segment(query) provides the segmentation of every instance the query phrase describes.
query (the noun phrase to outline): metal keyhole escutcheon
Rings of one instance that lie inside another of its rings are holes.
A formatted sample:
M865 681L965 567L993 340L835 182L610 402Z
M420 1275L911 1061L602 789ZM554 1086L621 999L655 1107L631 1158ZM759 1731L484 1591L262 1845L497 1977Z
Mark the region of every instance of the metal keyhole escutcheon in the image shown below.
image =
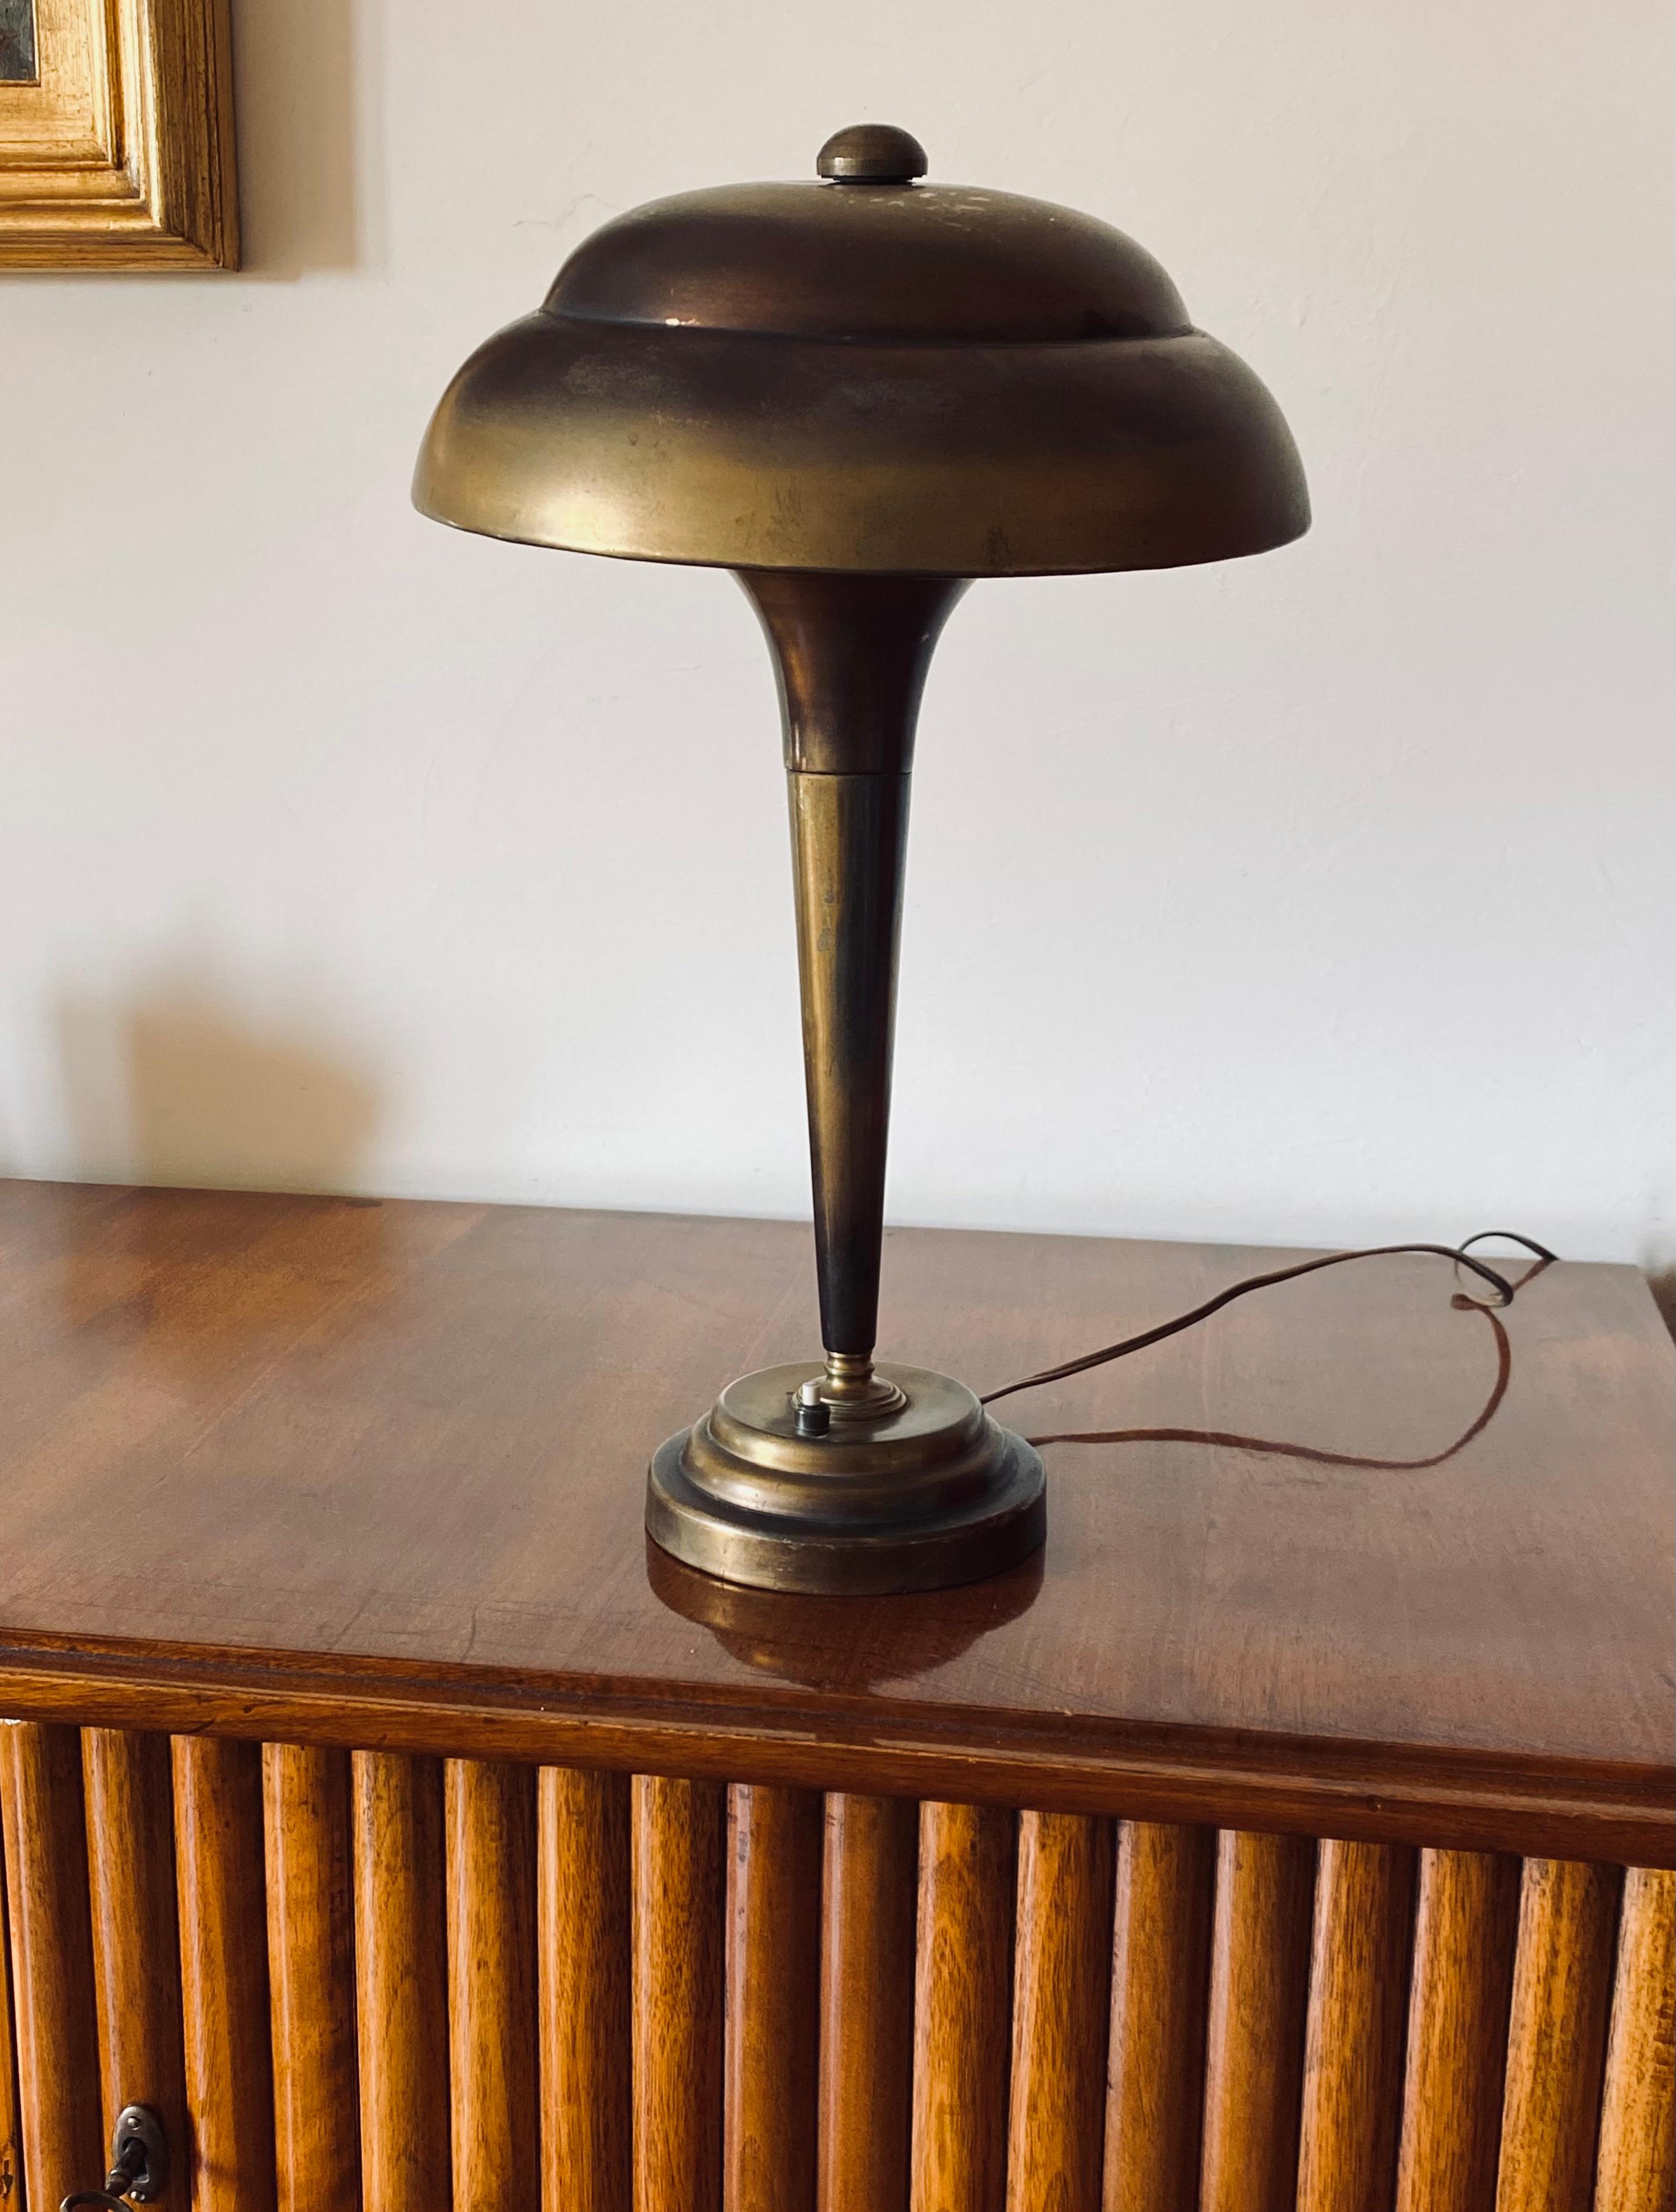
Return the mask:
M119 2112L113 2132L110 2167L101 2187L73 2192L63 2199L58 2212L75 2212L78 2206L102 2206L109 2212L125 2212L129 2204L149 2204L157 2200L167 2185L170 2166L168 2145L161 2118L151 2107L130 2104Z

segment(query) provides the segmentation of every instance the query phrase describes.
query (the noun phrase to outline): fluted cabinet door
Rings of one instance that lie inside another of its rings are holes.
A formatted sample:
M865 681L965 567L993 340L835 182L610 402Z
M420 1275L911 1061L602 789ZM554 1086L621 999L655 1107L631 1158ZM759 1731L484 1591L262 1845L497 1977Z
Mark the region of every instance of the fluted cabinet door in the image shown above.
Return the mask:
M1298 2212L1389 2212L1394 2191L1401 2102L1405 2016L1412 1942L1414 1855L1399 1847L1324 1840L1318 1856L1299 2157Z
M120 2109L141 2104L158 2112L172 2145L187 2141L171 1748L167 1739L136 1732L89 1729L82 1735L88 1870L104 2141L108 2144ZM188 2184L179 2177L161 2203L185 2205Z
M1675 1875L1618 1867L787 1787L27 1722L0 1726L0 2212L44 2212L102 2179L116 2110L138 2101L161 2115L176 2162L157 2212L1676 2212Z
M1592 2198L1620 1877L1614 1868L1532 1859L1524 1867L1510 2017L1497 2212L1586 2212Z
M356 1752L352 1762L356 2002L364 2212L405 2212L451 2203L448 1999L441 1774L438 1762L386 1753Z
M1629 1869L1624 1878L1605 2079L1594 2212L1668 2212L1676 2200L1676 1876L1666 1870Z
M1203 1830L1132 1821L1122 1825L1119 1846L1112 1960L1109 2082L1105 2118L1104 2212L1193 2212L1198 2202L1216 1856L1214 1835Z
M1519 1897L1519 1863L1505 1856L1426 1850L1420 1857L1397 2197L1398 2212L1491 2212L1495 2197Z
M1010 2058L1015 1816L995 1809L937 1802L922 1805L920 1818L910 2202L913 2212L1000 2212L1007 2186L1006 2146Z
M815 2196L823 1807L814 1793L737 1784L729 1793L723 2198L725 2212L808 2212Z
M80 1740L74 1729L29 1722L0 1723L0 1820L3 1823L18 2107L26 2204L55 2208L67 2192L96 2185L103 2178L104 2160Z
M543 1767L539 1775L537 1869L538 2013L542 2172L563 2177L574 2212L628 2212L631 2200L629 1784L627 1777Z
M1303 1838L1224 1831L1218 1842L1209 2007L1201 2187L1203 2212L1293 2212L1296 2198L1315 1880L1315 1845Z
M535 1908L536 1778L532 1768L480 1761L448 1760L444 1770L453 2200L456 2212L501 2212L504 2207L537 2202L540 2192L537 2076L537 2042L534 1954Z
M726 1876L726 1791L715 1784L636 1776L632 1797L634 2212L719 2212L722 2176L722 2088Z
M1008 2212L1100 2212L1109 2005L1113 1894L1112 1824L1072 1815L1027 1813L1019 1816L1007 2200Z
M276 2182L278 2212L359 2212L361 2199L358 2069L356 2058L349 1754L341 1751L270 1743L262 1751L276 2138Z
M817 2212L906 2212L908 2191L919 1816L917 1806L908 1801L834 1793L825 1802L817 2182Z
M189 2152L194 2212L274 2212L276 2190L261 1760L258 1745L205 1736L174 1737L172 1747Z

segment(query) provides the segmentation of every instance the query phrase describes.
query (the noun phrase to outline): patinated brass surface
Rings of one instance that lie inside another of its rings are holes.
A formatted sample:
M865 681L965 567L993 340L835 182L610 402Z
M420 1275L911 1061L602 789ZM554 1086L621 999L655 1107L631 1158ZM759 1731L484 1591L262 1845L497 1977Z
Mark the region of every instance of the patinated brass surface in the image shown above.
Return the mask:
M823 1365L774 1370L730 1386L712 1413L658 1450L648 1480L647 1527L656 1541L690 1565L738 1583L789 1591L890 1593L967 1581L1016 1564L1042 1542L1046 1506L1041 1461L956 1382L913 1367L874 1367L899 935L915 720L932 651L966 582L975 577L1188 564L1266 550L1307 528L1309 504L1296 449L1277 407L1249 369L1193 325L1169 277L1132 239L1084 215L1006 193L920 184L926 157L907 131L871 125L840 131L820 152L820 183L732 186L652 204L606 225L570 256L541 310L492 337L458 372L430 424L415 482L416 503L440 520L503 538L616 556L732 567L757 608L775 661L785 726Z
M492 337L461 369L436 410L415 477L415 501L435 519L501 538L616 556L712 565L977 576L1175 566L1256 553L1299 535L1309 518L1302 468L1280 411L1249 368L1193 325L1169 276L1133 240L1092 217L1027 198L976 188L835 175L830 180L727 186L650 204L604 226L570 256L540 310ZM868 148L868 127L830 140L824 159L889 169L908 164Z
M781 703L792 839L793 873L823 1337L830 1352L869 1354L875 1340L898 948L914 739L920 696L935 641L964 586L959 580L744 573L740 579L759 612L774 660Z
M841 1438L806 1439L798 1435L792 1408L799 1385L821 1371L806 1363L761 1371L729 1385L708 1416L669 1441L653 1457L648 1486L647 1528L655 1541L691 1566L750 1586L808 1593L878 1594L948 1586L998 1571L1040 1547L1046 1531L1042 1462L1029 1444L996 1425L962 1384L919 1369L890 1366L878 1374L896 1395L896 1409L847 1423Z
M823 179L860 183L908 184L925 175L929 163L924 149L913 135L895 126L878 125L851 125L833 135L823 146L817 159L817 174Z

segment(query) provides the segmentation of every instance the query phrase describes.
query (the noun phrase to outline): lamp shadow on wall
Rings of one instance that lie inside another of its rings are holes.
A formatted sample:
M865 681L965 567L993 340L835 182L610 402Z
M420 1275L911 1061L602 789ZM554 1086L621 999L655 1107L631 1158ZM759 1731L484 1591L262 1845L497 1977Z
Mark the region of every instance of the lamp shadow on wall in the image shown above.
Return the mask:
M243 270L247 276L290 281L309 270L347 270L366 265L373 249L365 179L377 172L375 145L367 140L377 104L367 99L368 68L376 57L379 9L366 0L234 0L234 46Z
M63 1100L78 1173L88 1178L177 1187L336 1193L352 1188L382 1114L382 1093L362 1052L317 1021L290 1014L259 1021L199 968L183 965L161 971L136 994L115 1000L76 995L59 1002L58 1024Z

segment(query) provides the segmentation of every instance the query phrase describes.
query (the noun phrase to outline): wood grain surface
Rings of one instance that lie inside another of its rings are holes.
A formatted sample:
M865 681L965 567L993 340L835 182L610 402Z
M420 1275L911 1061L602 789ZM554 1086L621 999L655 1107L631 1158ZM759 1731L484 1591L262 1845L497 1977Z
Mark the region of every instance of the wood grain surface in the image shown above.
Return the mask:
M1496 2212L1584 2212L1591 2198L1621 1876L1612 1868L1529 1860L1524 1863L1510 2020Z
M1420 1854L1396 2212L1491 2212L1495 2196L1520 1886L1520 1863L1512 1858L1428 1850Z
M263 1752L269 1974L271 1999L277 2212L359 2212L361 2202L352 1869L349 1753L319 1747L269 1744Z
M365 2212L413 2212L413 2207L449 2203L451 2165L448 2004L441 1772L437 1763L383 1753L355 1752L352 1762L358 2066L361 2105L361 2166Z
M9 2204L22 2202L23 2155L18 2098L16 2020L5 1882L4 1784L0 1780L0 2201ZM3 1773L5 1754L0 1751L0 1774Z
M1133 1822L1121 1827L1118 1856L1112 1970L1109 2079L1105 2124L1104 2212L1195 2212L1198 2198L1217 1838L1213 1831Z
M906 2212L908 2193L919 1811L911 1802L834 1794L825 1803L817 2192L817 2212Z
M1295 2212L1316 1849L1303 1839L1226 1831L1218 1838L1208 2026L1200 2202L1203 2212Z
M537 2203L541 2194L537 2116L535 1938L536 1775L527 1767L451 1759L444 1768L453 2212L502 2212L505 2206Z
M721 2202L726 1811L725 1791L710 1783L635 1776L632 1790L634 2212L717 2212Z
M1558 1265L1529 1285L1507 1318L1512 1371L1500 1409L1457 1454L1423 1468L1483 1411L1497 1365L1483 1318L1450 1310L1448 1268L1423 1257L1369 1261L1254 1298L1132 1362L1007 1401L1028 1434L1123 1425L1120 1443L1051 1446L1050 1539L1042 1559L999 1582L908 1600L781 1601L744 1638L695 1621L647 1571L641 1519L647 1455L736 1373L815 1343L808 1231L789 1224L12 1183L0 1186L0 1388L9 1526L0 1570L0 1707L35 1717L431 1751L1443 1845L1674 1860L1669 1680L1671 1346L1633 1269ZM884 1346L987 1388L1182 1309L1263 1261L1249 1250L896 1231L886 1237ZM1369 1468L1251 1448L1250 1440L1391 1462Z
M629 1786L627 1777L549 1767L538 1776L537 1920L542 2171L546 2177L564 2175L572 2212L628 2212L631 2200Z
M0 1826L3 1827L11 1981L15 2007L16 2079L26 2205L55 2207L70 2191L99 2186L105 2173L80 1741L75 1730L24 1723L0 1723Z
M1630 1869L1624 1877L1597 2162L1594 2212L1668 2212L1676 2199L1676 1878L1667 1872Z
M823 1803L817 1794L740 1785L729 1792L723 2195L724 2212L808 2212L815 2196L823 1826Z
M175 1737L172 1745L188 2142L193 2212L275 2212L275 2118L271 2069L261 1752L252 1744L210 1737Z
M911 2212L999 2212L1005 2202L1016 1823L1011 1814L962 1804L932 1802L920 1807L910 2193Z
M556 2191L575 2212L1672 2212L1673 1879L1668 1872L1302 1839L1041 1814L619 1776L201 1738L166 1741L14 1723L0 1727L0 1833L7 1871L0 2121L39 2192L102 2162L109 2111L131 2097L162 2108L183 2160L179 2204L371 2212L536 2203Z
M1404 2036L1412 1948L1415 1868L1413 1854L1402 1849L1325 1839L1318 1850L1299 2156L1297 2212L1388 2212L1393 2192L1403 2084Z
M1011 2072L1007 2151L1007 2212L1100 2212L1107 2051L1112 1978L1113 1836L1110 1823L1071 1815L1025 1812L1018 1820Z
M158 2114L177 2155L187 2140L171 1751L167 1737L88 1729L82 1738L95 1994L99 2034L103 2142L110 2145L118 2114L127 2104L144 2104ZM182 2208L188 2200L189 2177L178 2167L157 2203Z

